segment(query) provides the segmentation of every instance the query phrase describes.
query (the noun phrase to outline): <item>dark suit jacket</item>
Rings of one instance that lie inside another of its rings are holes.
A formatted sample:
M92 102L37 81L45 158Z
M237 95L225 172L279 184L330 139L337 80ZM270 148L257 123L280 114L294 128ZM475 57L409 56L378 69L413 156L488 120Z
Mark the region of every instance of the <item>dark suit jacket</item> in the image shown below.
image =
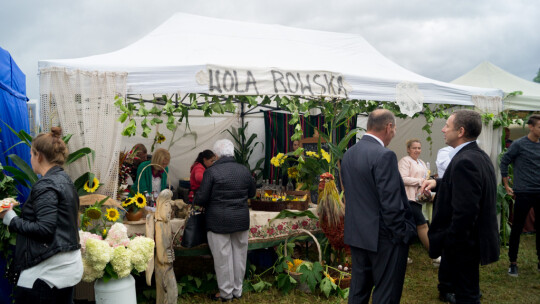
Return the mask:
M430 243L430 257L435 258L440 256L443 250L449 252L453 250L468 248L477 248L482 266L498 260L500 251L498 226L496 215L496 190L497 184L493 166L487 154L479 148L476 142L472 142L461 149L452 159L442 179L437 179L436 195L433 220L428 235Z
M346 244L371 251L376 252L379 237L393 239L397 242L408 243L410 237L415 234L416 228L412 223L406 221L406 216L410 221L410 214L407 214L409 206L403 182L399 172L397 158L394 152L384 147L375 139L366 135L344 154L341 167L342 178L344 183L346 203L345 216L345 232L344 239Z

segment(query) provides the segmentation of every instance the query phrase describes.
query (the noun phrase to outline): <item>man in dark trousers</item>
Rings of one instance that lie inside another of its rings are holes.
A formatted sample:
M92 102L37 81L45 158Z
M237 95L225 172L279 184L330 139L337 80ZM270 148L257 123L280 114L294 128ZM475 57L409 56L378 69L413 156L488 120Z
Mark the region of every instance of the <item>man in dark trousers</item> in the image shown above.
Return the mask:
M442 130L444 134L446 144L455 148L451 153L451 160L443 177L435 180L428 180L423 183L421 191L435 190L437 194L434 205L434 214L432 224L428 233L430 243L429 254L432 258L442 256L439 272L439 285L440 299L445 302L458 303L480 303L479 276L479 264L485 265L497 261L499 257L499 237L496 213L496 188L497 184L493 166L490 159L486 153L478 147L476 140L482 130L482 122L480 114L469 110L460 110L453 113L448 119Z
M341 167L346 200L344 242L350 246L352 255L352 277L348 303L368 303L373 290L373 303L399 303L402 292L409 248L408 241L415 234L416 229L411 216L403 182L399 173L397 158L394 152L386 148L396 133L395 117L389 110L378 109L369 114L367 126L367 132L359 142L349 149L344 155Z
M518 276L517 260L520 237L527 216L531 208L534 208L536 219L535 223L536 231L536 245L538 260L538 271L540 271L540 162L540 114L532 114L527 122L529 129L528 135L516 140L509 148L502 158L500 164L502 179L506 190L509 195L515 196L514 214L511 233L509 243L509 256L510 264L508 272L509 276ZM510 187L508 177L508 167L512 162L514 165L514 173L513 188Z

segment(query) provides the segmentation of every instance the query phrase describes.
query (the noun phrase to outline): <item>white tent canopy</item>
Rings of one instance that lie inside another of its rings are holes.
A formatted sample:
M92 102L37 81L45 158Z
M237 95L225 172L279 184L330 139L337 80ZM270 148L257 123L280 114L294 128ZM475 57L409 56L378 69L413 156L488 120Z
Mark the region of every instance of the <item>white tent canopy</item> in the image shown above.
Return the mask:
M177 13L156 29L135 43L115 52L75 59L39 60L39 68L58 67L95 71L127 72L127 94L205 93L225 95L294 95L333 96L382 101L395 101L398 95L405 95L425 103L439 103L465 105L472 105L471 95L502 96L499 90L461 86L429 79L407 70L384 57L359 35L300 29L278 25L256 24ZM397 85L410 87L412 83L413 93L396 90Z
M497 88L502 89L505 93L509 93L517 91L521 91L523 95L510 96L504 100L503 105L504 109L513 110L540 111L540 84L526 80L512 74L489 62L485 61L480 64L468 72L453 81L454 84L477 86L489 88Z
M485 112L498 113L501 108L502 91L451 84L430 79L406 70L383 56L359 35L307 30L274 25L257 24L217 19L177 13L152 32L131 45L111 53L74 59L39 60L40 82L41 124L46 131L53 125L61 125L64 131L75 135L69 143L69 150L75 151L83 147L90 147L96 151L96 160L91 169L83 162L68 167L69 175L76 177L90 169L103 183L100 193L115 196L118 173L118 155L122 148L122 126L117 120L119 114L114 105L116 95L143 94L205 93L215 95L284 95L325 96L355 99L398 102L403 113L413 113L422 110L422 103L473 105ZM196 127L194 138L205 142L196 149L209 148L214 138L221 130L211 129L203 134L203 127ZM194 157L185 158L186 151L174 148L171 155L175 163L191 164ZM484 148L491 149L491 138L498 140L499 134L484 131L486 139ZM230 126L234 123L227 119L219 122L214 120L215 126ZM487 151L492 157L498 153ZM184 141L183 145L193 145Z

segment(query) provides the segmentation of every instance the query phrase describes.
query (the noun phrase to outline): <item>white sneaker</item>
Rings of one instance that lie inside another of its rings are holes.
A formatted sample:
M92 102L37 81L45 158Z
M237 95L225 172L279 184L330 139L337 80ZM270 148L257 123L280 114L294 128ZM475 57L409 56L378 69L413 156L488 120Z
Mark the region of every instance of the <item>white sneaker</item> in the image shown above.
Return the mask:
M432 260L433 264L433 266L438 267L440 266L441 258L442 257L438 257L438 258Z
M407 264L412 264L413 262L413 260L412 259L408 257L407 260Z

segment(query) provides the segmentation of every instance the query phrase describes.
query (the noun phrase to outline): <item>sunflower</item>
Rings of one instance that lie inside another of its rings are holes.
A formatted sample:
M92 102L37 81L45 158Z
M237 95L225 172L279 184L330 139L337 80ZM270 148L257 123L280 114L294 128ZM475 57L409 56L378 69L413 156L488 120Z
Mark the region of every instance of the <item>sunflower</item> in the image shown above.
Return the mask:
M129 198L125 199L122 203L122 207L127 207L133 204L133 202L132 198Z
M144 195L140 193L136 193L138 194L132 198L133 201L137 207L138 208L144 208L146 205L146 199Z
M158 134L156 136L156 142L159 144L165 141L166 139L166 137L162 134L158 132Z
M102 213L99 207L93 206L88 208L85 211L86 216L91 219L94 220L100 219L102 214Z
M89 181L86 181L83 188L85 188L83 189L89 193L92 193L96 191L100 185L100 184L98 179L94 177L93 180L93 186L91 189L89 186Z
M117 209L115 208L107 208L106 211L106 216L107 220L112 221L110 222L115 222L117 221L119 217L119 213Z

